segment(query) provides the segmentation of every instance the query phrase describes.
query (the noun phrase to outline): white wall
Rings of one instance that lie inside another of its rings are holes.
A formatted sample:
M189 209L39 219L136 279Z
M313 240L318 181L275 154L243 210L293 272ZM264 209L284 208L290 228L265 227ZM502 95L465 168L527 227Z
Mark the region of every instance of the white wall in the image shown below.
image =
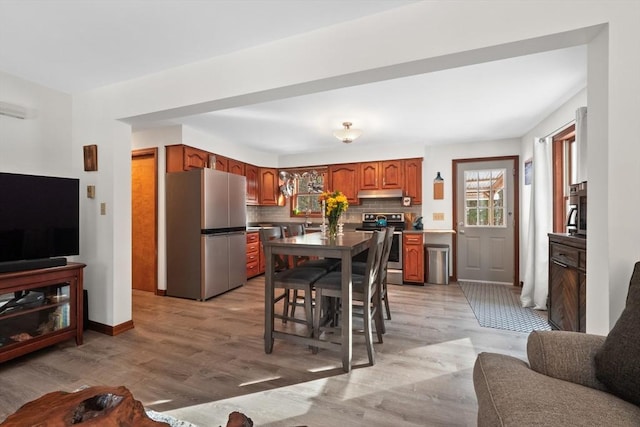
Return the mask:
M523 280L525 257L524 245L529 239L529 229L531 201L531 185L524 185L524 162L533 158L534 139L546 137L553 133L555 133L575 121L576 114L576 110L583 106L587 106L587 89L585 88L570 99L550 115L543 120L526 134L521 139L520 178L520 209L520 255L520 266L521 280Z
M99 144L100 171L92 175L100 198L109 204L107 216L95 216L93 204L85 203L82 207L96 222L81 231L93 248L86 261L92 264L88 279L106 301L94 320L114 326L131 319L130 228L130 166L131 130L118 119L149 113L170 118L182 108L193 111L278 96L299 94L501 58L586 43L589 50L589 124L590 230L588 264L589 281L595 280L610 290L596 302L588 289L588 308L597 302L610 308L606 320L587 315L587 331L607 332L621 311L633 262L640 258L640 228L628 226L634 223L634 213L640 211L640 195L628 192L629 186L639 181L639 169L630 163L640 156L640 147L633 138L640 133L637 96L640 91L640 52L636 45L640 37L640 2L602 1L598 2L534 0L526 2L501 1L489 2L422 2L314 32L77 95L73 100L73 161L79 162L81 146L91 143ZM347 61L334 61L337 51L357 52Z
M71 106L71 96L18 78L0 71L0 101L25 107L29 113L27 119L18 119L0 115L0 171L32 174L76 177L84 165L72 163Z

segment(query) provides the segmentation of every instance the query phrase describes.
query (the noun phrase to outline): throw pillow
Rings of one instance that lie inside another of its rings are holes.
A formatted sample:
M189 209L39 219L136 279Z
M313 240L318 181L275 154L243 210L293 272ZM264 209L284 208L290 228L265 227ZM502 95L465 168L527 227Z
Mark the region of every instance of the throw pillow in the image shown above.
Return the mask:
M595 356L595 367L596 377L607 386L611 393L640 407L640 360L638 356L640 352L640 262L636 262L629 288L625 309L605 340L604 344Z

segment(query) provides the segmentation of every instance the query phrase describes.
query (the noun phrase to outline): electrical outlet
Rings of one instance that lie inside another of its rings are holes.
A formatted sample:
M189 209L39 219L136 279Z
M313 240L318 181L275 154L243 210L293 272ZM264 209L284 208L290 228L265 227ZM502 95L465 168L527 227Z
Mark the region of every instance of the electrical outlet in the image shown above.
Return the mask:
M438 212L440 213L433 213L433 221L444 221L444 213Z
M100 215L106 215L106 203L104 202L103 201L100 205Z

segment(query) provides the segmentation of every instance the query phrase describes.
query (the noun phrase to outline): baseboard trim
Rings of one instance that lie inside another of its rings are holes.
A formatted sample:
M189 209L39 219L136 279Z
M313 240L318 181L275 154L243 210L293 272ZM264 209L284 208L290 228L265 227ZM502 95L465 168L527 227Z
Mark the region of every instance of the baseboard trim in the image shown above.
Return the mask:
M161 296L166 296L166 289L156 289L156 295Z
M89 320L88 325L88 329L111 336L115 336L119 334L134 328L133 319L118 325L112 326L103 324Z

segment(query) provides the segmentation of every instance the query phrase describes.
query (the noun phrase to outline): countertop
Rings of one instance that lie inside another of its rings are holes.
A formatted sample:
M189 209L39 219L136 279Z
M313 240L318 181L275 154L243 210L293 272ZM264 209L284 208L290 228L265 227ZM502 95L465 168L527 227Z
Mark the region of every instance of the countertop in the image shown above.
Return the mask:
M410 234L420 234L434 233L441 234L456 234L455 230L449 229L429 229L417 230L414 229L410 230L404 230L403 233Z

